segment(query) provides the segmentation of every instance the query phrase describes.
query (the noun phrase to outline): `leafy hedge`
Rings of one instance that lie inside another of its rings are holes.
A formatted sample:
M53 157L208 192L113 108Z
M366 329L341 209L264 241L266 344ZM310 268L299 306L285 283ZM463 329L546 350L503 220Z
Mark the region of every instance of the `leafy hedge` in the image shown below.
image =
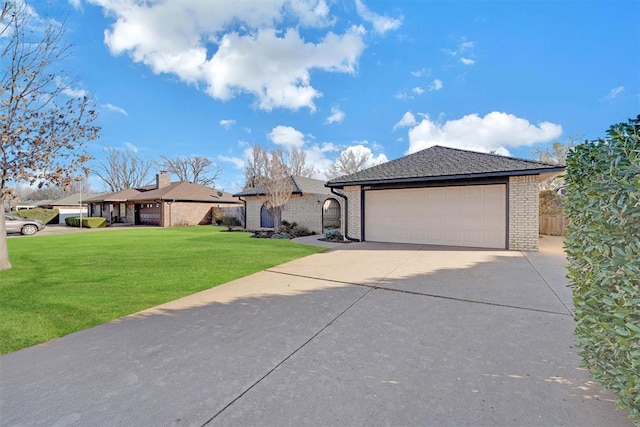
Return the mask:
M59 220L59 211L56 209L32 208L34 209L24 209L12 212L10 213L13 215L18 216L23 218L36 219L40 220L46 224L53 223L57 224Z
M106 227L106 218L102 217L82 217L82 228L102 228ZM65 220L66 225L74 227L80 227L80 217L66 217Z
M568 157L566 178L567 188L566 211L570 222L565 242L569 262L568 275L572 289L577 323L575 332L583 361L594 379L603 386L616 392L619 406L629 409L631 418L640 423L640 139L640 117L615 125L607 131L607 138L586 142L574 148Z

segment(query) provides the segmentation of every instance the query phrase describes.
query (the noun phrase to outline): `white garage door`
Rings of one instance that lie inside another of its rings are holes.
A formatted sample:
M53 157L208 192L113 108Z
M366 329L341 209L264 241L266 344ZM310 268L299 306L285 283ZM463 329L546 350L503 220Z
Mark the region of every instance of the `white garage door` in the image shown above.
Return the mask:
M425 188L390 190L372 190L365 192L365 240L370 241L493 248L505 248L506 222L506 185L476 185L469 186Z

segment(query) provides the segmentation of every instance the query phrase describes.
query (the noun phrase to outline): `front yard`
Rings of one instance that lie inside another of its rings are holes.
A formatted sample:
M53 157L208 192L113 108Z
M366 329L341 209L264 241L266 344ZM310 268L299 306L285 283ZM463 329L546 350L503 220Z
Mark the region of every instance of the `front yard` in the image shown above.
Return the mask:
M322 248L301 245L285 240L251 239L247 233L221 233L222 228L205 226L165 229L150 228L41 236L8 239L9 251L13 269L0 272L0 355L93 326L239 278L294 259L322 251Z

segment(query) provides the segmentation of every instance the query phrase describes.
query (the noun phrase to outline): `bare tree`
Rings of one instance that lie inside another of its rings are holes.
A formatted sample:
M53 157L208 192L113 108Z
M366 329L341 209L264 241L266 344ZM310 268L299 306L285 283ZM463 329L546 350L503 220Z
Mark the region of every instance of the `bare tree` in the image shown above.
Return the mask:
M0 199L0 206L4 206L4 199L10 196L9 182L23 182L40 187L51 185L69 187L80 168L82 174L87 175L89 170L82 165L90 159L84 147L86 142L97 138L99 128L92 125L97 116L90 100L86 97L69 97L64 77L69 77L62 66L70 51L70 45L65 42L65 30L63 25L51 19L42 19L32 7L22 1L4 1L0 7ZM5 211L3 207L0 212L0 270L10 268L6 237Z
M305 151L301 148L293 147L290 151L288 157L288 167L291 175L304 177L311 178L315 175L316 171L315 167L307 163L306 155Z
M543 150L539 148L532 151L532 154L536 157L538 161L564 166L566 164L567 156L572 148L576 145L576 141L578 137L570 137L566 143L559 142L555 142L549 147L547 147ZM539 186L540 190L556 190L564 185L564 171L540 182Z
M280 149L270 152L265 183L266 197L266 205L274 219L274 226L276 230L281 226L282 220L282 209L289 199L293 190L293 184L290 172L285 160L283 152Z
M130 188L138 188L144 185L148 180L149 174L153 165L153 161L140 158L134 150L130 148L123 150L113 147L106 148L108 154L105 161L98 161L98 165L93 171L109 188L113 192L119 191Z
M269 153L261 146L256 144L252 148L250 153L245 163L245 168L244 172L245 176L245 189L250 188L263 187L265 184L266 178L268 174L269 160Z
M216 180L221 172L220 167L215 164L211 159L200 156L189 156L170 158L165 156L161 156L163 162L159 162L160 166L172 174L177 176L180 181L185 181L208 186L213 187Z
M328 179L332 179L341 176L352 174L360 171L372 165L373 160L371 152L362 150L357 150L352 147L350 147L343 151L342 152L336 161L325 173Z

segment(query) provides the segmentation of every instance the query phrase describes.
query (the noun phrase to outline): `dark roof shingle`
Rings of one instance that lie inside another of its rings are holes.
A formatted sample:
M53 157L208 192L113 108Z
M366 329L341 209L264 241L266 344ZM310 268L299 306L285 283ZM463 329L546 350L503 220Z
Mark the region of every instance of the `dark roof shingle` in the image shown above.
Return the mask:
M536 174L562 171L564 167L536 161L438 146L434 146L415 153L348 175L332 179L326 185L330 187L342 187L346 185L354 185L377 182L404 182L494 176L506 176Z
M294 187L293 190L293 194L330 194L330 190L325 185L325 181L297 176L290 176ZM266 195L266 189L261 187L255 187L240 191L240 192L233 195L237 197Z

